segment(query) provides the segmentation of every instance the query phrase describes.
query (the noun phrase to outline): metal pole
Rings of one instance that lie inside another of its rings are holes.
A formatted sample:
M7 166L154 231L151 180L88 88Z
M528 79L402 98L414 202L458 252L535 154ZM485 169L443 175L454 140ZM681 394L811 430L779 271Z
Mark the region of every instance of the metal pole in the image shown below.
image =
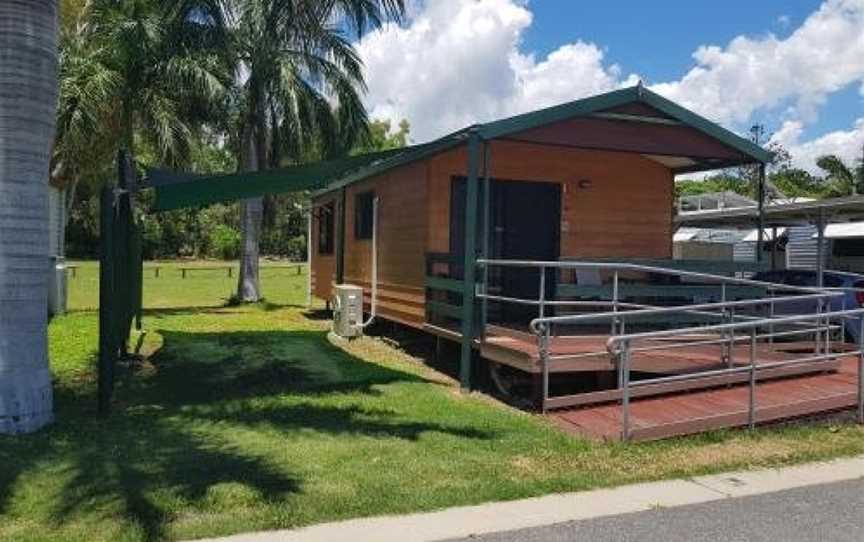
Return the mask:
M824 308L826 315L824 321L825 326L824 331L824 352L826 355L831 353L831 340L830 336L831 332L831 317L826 314L831 312L831 300L829 297L827 300L827 304ZM844 320L841 319L841 325Z
M545 305L546 273L546 266L540 266L539 287L538 307L539 309L539 317L542 318L546 315L544 313Z
M613 312L618 313L619 285L619 275L616 269L613 274L613 296L612 300L613 306ZM617 330L619 321L616 315L612 320L611 333L612 335L616 335Z
M621 365L621 369L623 377L622 396L622 440L626 442L630 440L630 366L630 345L629 341L625 341L620 344L622 349L620 355Z
M720 344L721 360L721 364L726 364L731 367L730 362L731 357L729 345L725 342ZM721 311L721 323L731 323L728 310L724 307ZM721 303L725 303L727 299L726 282L721 282ZM726 337L727 333L725 330L721 332L721 339Z
M471 130L468 141L468 156L466 190L465 232L463 262L462 317L461 331L462 335L460 363L460 383L463 391L468 391L471 387L473 345L475 333L474 321L476 286L475 280L476 264L477 213L478 207L478 169L480 158L479 154L480 138L476 130Z
M821 323L820 322L821 318L815 320L814 341L814 355L818 355L821 350L821 345L822 339L821 335L822 331ZM822 298L817 299L817 314L822 315L824 312L824 303Z
M823 209L820 207L818 212L817 225L817 284L820 288L824 286L824 240L825 218Z
M864 315L859 315L859 338L858 342L859 352L858 375L858 420L859 424L864 424Z
M618 389L622 389L624 385L623 366L620 354L616 359L617 363L617 370L618 372L617 377L617 381ZM623 319L619 324L619 330L620 334L624 334L626 330L626 323Z
M759 167L757 196L758 198L758 216L757 251L757 263L761 263L763 259L763 242L765 222L765 214L764 210L765 202L765 171L766 167L764 163L760 163Z
M748 425L751 430L755 427L755 421L756 399L755 395L756 377L756 329L754 326L751 330L750 345L750 362L749 395Z
M769 304L769 318L773 320L775 313L775 304L773 300L773 292L771 293L772 298ZM773 345L774 339L774 327L773 323L769 323L769 344Z
M310 201L309 212L307 219L307 274L306 283L307 289L306 304L307 308L311 308L312 304L312 270L311 266L312 260L312 244L313 236L312 232L313 228L313 208Z
M540 337L539 351L541 363L542 379L542 386L541 409L544 414L547 412L547 403L549 396L549 352L550 326L544 326L544 330Z
M344 284L345 251L346 241L345 237L346 225L346 190L344 187L340 189L339 196L337 220L336 267L336 280L337 284Z
M728 334L729 338L728 357L728 366L730 367L734 366L734 358L735 336L735 329L730 329ZM730 323L735 323L735 308L731 307L729 311Z
M776 266L777 248L778 241L777 237L778 235L777 230L777 226L773 224L772 229L772 233L771 244L772 242L771 251L771 269L772 271L776 270Z
M483 227L482 252L483 258L490 258L491 221L490 216L491 184L489 163L490 157L490 145L484 141L483 146L483 165L484 179L483 202ZM485 338L488 321L488 300L485 296L481 301L481 320L480 331L481 337ZM489 267L484 265L482 274L483 294L489 294Z

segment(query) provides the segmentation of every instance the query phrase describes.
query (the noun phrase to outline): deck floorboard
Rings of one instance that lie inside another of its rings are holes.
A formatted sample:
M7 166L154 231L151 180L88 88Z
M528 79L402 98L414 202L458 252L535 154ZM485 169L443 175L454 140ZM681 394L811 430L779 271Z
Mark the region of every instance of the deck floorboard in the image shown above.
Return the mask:
M640 399L631 402L631 433L633 440L647 440L695 433L707 430L746 425L748 420L749 391L745 384L727 387ZM854 407L857 403L857 356L842 359L837 373L822 373L760 382L756 389L757 422L761 423ZM615 402L576 409L554 411L547 414L560 426L571 432L602 440L617 440L621 438L621 406Z

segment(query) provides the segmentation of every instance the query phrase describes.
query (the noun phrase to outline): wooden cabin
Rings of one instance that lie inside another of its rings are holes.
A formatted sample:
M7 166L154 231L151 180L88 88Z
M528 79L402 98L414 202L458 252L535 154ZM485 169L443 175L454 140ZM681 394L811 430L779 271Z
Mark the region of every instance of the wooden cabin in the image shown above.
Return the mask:
M371 289L371 220L373 196L378 198L378 317L418 328L430 327L429 277L435 275L436 259L460 269L466 238L466 187L470 174L469 141L473 133L479 141L475 174L482 194L488 180L491 194L479 197L475 216L483 215L483 201L488 199L488 235L481 232L476 251L494 259L551 261L570 258L671 259L675 174L766 160L767 153L759 147L639 86L465 129L433 142L404 149L354 171L315 194L311 260L312 292L318 299L330 300L335 283L352 283L363 287L367 300ZM509 270L497 289L508 297L537 291L536 280L529 270Z
M375 283L377 316L460 343L459 379L466 390L483 367L495 390L527 392L537 409L550 414L564 429L601 438L647 439L818 413L859 404L859 418L864 424L864 400L859 400L854 378L864 374L855 351L831 337L851 313L830 315L814 307L812 314L774 319L775 292L787 293L797 287L759 283L740 278L739 262L686 262L687 270L673 257L675 175L750 164L758 168L762 195L769 152L678 105L637 86L522 115L469 127L423 145L278 170L196 178L150 172L148 180L156 189L155 209L165 210L283 192L312 191L309 217L310 294L329 302L337 284L361 285L369 312ZM821 308L838 293L796 288ZM765 209L760 205L744 214L763 233ZM787 328L774 329L777 320L793 326L793 341ZM640 326L662 326L645 333Z

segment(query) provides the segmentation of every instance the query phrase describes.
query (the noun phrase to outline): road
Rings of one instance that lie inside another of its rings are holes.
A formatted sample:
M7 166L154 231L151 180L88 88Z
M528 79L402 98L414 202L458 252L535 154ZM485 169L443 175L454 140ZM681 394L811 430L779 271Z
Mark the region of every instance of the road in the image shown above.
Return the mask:
M686 542L756 542L767 541L798 542L861 542L864 538L864 479L811 486L748 497L732 498L714 502L619 515L458 539L458 542L567 542L583 541L598 542L641 541Z

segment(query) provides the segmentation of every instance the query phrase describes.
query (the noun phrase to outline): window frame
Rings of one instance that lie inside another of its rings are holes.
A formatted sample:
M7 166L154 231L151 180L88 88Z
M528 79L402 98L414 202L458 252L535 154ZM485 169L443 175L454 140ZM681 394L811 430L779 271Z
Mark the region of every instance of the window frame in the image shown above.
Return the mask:
M335 241L335 202L331 201L320 206L318 217L317 251L319 255L331 255L334 253Z
M372 240L374 229L374 210L375 190L367 190L365 191L356 193L354 197L354 236L355 240Z

